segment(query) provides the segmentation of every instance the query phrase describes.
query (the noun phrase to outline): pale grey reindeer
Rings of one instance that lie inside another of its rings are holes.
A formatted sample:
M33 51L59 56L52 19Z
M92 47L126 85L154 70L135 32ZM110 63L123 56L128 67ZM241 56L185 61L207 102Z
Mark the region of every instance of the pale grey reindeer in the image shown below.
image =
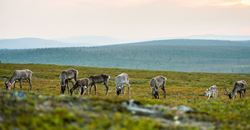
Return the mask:
M106 89L105 95L109 94L108 93L109 88L108 83L108 82L110 78L110 76L106 74L99 74L101 75L97 75L91 76L89 78L90 82L90 86L89 91L91 94L91 89L94 85L95 96L96 94L96 86L97 88L96 84L101 83L103 83Z
M68 83L70 80L73 85L74 87L74 85L77 80L78 74L78 70L74 69L69 69L67 70L62 71L59 77L60 81L61 89L61 95L62 93L63 95L66 88L69 94L69 88Z
M12 85L14 84L14 89L15 87L16 80L17 82L18 80L20 84L20 88L22 88L22 81L24 80L28 80L29 84L29 90L33 89L32 88L32 73L33 73L32 71L28 69L23 69L25 70L15 70L10 79L5 82L6 89L9 90L10 90Z
M166 98L166 93L165 86L167 78L163 76L157 76L155 77L150 80L150 84L152 92L153 99L154 98L159 99L159 95L158 90L160 88L162 89L164 98Z
M216 98L218 95L217 86L216 85L212 85L211 87L206 90L204 95L208 97L209 100L211 97Z
M126 84L128 87L128 95L130 95L130 86L131 86L129 82L129 78L127 73L123 73L119 74L119 75L115 77L116 89L116 94L119 95L122 93L123 95L124 93L124 85Z
M238 92L240 94L240 98L243 98L245 95L247 86L247 82L244 80L238 80L240 81L236 81L234 85L233 89L230 93L226 88L225 91L225 95L229 96L230 99L235 99L237 95Z
M82 89L81 90L80 94L83 95L85 95L87 91L88 94L88 90L90 83L91 85L91 80L88 78L83 78L78 80L77 80L73 87L70 89L70 93L72 96L73 91L78 88Z

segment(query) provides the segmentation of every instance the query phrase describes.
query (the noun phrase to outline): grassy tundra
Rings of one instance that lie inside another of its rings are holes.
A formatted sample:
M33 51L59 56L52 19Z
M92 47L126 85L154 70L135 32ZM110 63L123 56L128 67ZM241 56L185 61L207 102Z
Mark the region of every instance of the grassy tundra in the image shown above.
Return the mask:
M34 64L0 64L0 76L11 76L14 70L27 68L33 71L33 86L32 91L28 94L28 83L24 81L23 88L24 92L22 98L13 98L13 95L19 95L18 91L14 90L20 90L19 84L16 84L16 89L9 92L5 92L4 82L0 82L0 129L60 129L64 128L69 129L110 129L114 130L119 129L167 129L200 129L192 126L164 125L154 120L154 118L147 116L135 116L127 111L125 111L119 106L122 102L131 98L143 104L160 104L172 107L180 105L185 105L193 108L196 112L186 114L191 119L212 123L214 125L213 129L250 129L250 101L249 88L244 99L239 99L239 95L235 100L230 100L224 94L224 88L232 89L235 81L240 80L245 80L250 84L250 74L223 74L201 73L190 73L159 71L131 70L122 69L100 68L69 66L46 65ZM105 87L101 84L97 84L97 95L92 94L79 97L75 94L73 97L67 96L59 96L60 92L59 75L61 71L69 68L76 68L79 72L79 78L88 77L92 75L104 73L110 75L111 79L109 83L110 88L107 96L105 96ZM162 75L168 78L166 87L167 95L166 99L163 98L162 91L159 91L160 99L152 99L149 83L150 79L157 75ZM131 97L127 96L127 87L124 95L116 96L115 89L114 77L123 72L128 73L130 79L131 89ZM217 99L213 99L207 100L207 97L201 96L207 88L214 84L218 85L219 95ZM170 118L174 117L173 113L167 113Z

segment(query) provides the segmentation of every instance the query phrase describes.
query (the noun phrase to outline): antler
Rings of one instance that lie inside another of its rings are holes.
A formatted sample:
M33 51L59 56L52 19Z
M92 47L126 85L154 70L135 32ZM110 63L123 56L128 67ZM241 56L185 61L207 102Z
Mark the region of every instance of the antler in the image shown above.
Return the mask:
M229 93L228 89L226 88L224 88L225 94L226 95L230 94Z

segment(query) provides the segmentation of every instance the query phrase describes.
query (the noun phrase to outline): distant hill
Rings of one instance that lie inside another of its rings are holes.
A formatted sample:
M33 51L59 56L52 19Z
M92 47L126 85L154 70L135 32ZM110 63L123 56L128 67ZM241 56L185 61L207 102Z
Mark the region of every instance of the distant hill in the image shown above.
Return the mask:
M66 47L70 45L67 43L65 43L53 40L48 40L37 38L18 38L16 39L4 39L0 40L0 49L23 49L40 48L44 48L61 47Z
M67 43L80 44L83 46L97 46L104 45L117 44L125 42L126 40L119 39L105 36L76 36L78 37L74 37L64 38L57 39L55 40L63 42Z
M230 35L232 36L228 35L219 35L210 34L206 35L195 35L187 37L185 38L190 39L200 39L215 40L224 40L239 41L250 40L250 36L240 36Z
M134 69L164 70L192 72L213 72L236 73L250 73L250 41L227 41L205 40L192 40L180 39L178 40L165 40L142 42L128 44L114 45L95 47L82 47L60 48L36 49L12 50L0 50L0 60L5 63L33 63L52 64L73 65L77 65L101 67L129 68Z
M50 40L38 38L25 38L7 39L0 39L0 49L28 49L43 48L70 47L80 47L95 46L108 45L113 44L117 44L122 43L122 40L120 40L108 37L100 36L83 36L81 37L77 37L65 38L54 40Z

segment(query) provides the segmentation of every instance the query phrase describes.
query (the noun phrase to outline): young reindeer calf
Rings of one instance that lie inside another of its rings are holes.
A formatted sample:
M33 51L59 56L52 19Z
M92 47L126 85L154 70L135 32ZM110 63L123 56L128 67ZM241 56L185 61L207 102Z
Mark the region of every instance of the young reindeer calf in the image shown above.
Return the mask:
M78 88L80 87L81 91L80 93L81 95L85 95L86 92L88 92L89 85L91 84L91 80L88 78L83 78L78 80L77 80L73 87L70 89L70 93L72 96L73 91Z
M208 101L211 97L216 98L218 95L217 86L216 85L212 85L209 89L206 90L204 95L208 97Z

